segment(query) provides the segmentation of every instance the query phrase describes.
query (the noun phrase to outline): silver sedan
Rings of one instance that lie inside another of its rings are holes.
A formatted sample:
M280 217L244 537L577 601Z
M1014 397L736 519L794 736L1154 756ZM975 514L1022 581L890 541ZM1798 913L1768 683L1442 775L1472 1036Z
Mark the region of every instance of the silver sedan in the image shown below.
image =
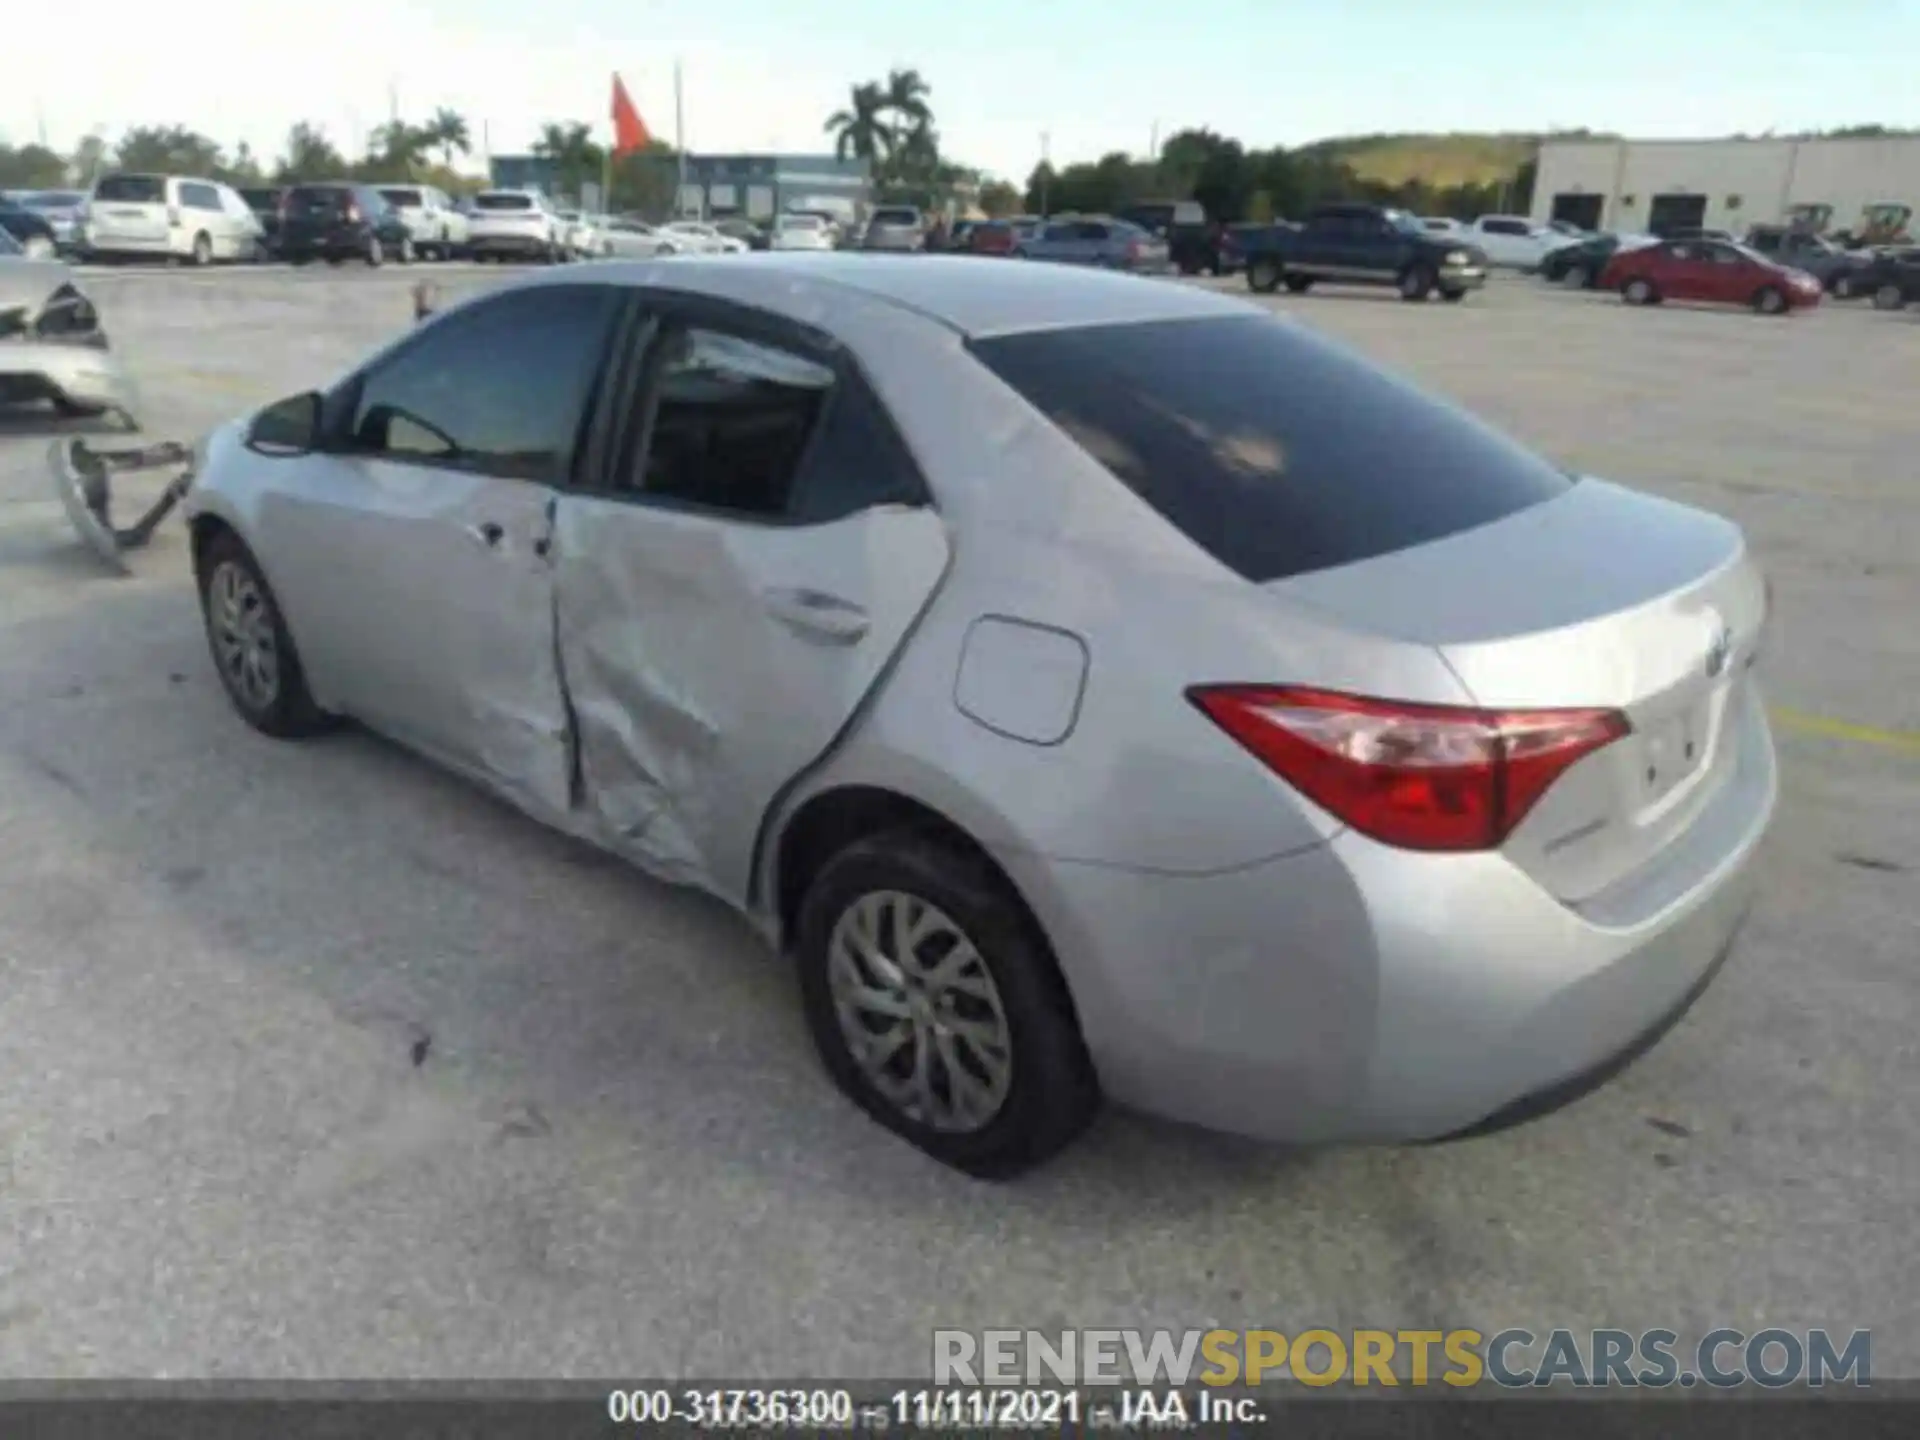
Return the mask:
M1633 1054L1683 1011L1732 944L1777 790L1773 749L1753 668L1766 616L1764 583L1733 524L1558 467L1304 328L1236 298L1139 278L966 258L766 255L544 273L428 319L326 393L294 396L211 436L189 509L212 657L240 715L269 736L310 736L349 715L491 788L542 820L740 908L797 967L807 1021L832 1080L881 1123L969 1174L1007 1176L1050 1156L1082 1129L1101 1098L1276 1141L1417 1140L1491 1128L1569 1097Z

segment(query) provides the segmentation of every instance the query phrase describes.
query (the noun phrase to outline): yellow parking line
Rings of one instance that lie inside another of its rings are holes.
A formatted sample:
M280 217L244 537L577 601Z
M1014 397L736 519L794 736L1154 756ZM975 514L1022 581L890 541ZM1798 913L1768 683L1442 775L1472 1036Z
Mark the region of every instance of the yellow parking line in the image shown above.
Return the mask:
M1889 730L1802 712L1787 708L1775 706L1770 708L1773 718L1786 728L1826 738L1878 746L1906 753L1920 754L1920 732Z

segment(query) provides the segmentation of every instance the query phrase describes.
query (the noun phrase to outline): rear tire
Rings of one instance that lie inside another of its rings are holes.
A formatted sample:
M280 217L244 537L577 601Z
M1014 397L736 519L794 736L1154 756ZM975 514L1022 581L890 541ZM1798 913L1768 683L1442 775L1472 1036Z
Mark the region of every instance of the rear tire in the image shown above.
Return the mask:
M1885 311L1896 311L1902 309L1907 302L1903 288L1896 284L1887 284L1879 287L1874 293L1872 302L1875 309Z
M212 243L209 235L205 232L198 232L194 237L191 248L190 262L196 268L204 268L212 264Z
M1282 266L1270 258L1258 258L1249 261L1246 274L1249 288L1256 293L1271 293L1278 288L1285 276Z
M874 1119L934 1158L978 1179L1007 1179L1050 1158L1080 1134L1098 1109L1099 1090L1068 994L1045 939L1007 883L984 858L928 830L908 828L859 840L829 860L812 882L800 907L796 949L805 1015L820 1059L837 1086ZM954 1114L962 1092L973 1097L973 1115ZM903 948L901 928L918 929L920 938ZM965 945L974 957L950 966ZM861 918L877 922L863 933Z
M1437 278L1431 268L1424 264L1415 264L1402 273L1397 282L1397 289L1403 301L1414 302L1425 301L1435 288Z
M1658 291L1651 281L1637 277L1626 282L1621 291L1623 301L1635 305L1650 305L1658 303L1659 297Z
M22 243L21 249L26 258L36 260L51 260L57 258L57 244L43 235L33 235Z
M326 731L337 722L317 707L307 687L299 659L278 604L255 558L232 531L223 531L209 540L196 565L204 626L216 670L232 704L249 726L276 739L297 739Z
M385 253L382 244L377 235L369 235L363 257L366 265L369 269L378 268L384 263Z
M414 263L416 256L415 248L410 236L403 236L400 242L397 258L400 264L407 265Z

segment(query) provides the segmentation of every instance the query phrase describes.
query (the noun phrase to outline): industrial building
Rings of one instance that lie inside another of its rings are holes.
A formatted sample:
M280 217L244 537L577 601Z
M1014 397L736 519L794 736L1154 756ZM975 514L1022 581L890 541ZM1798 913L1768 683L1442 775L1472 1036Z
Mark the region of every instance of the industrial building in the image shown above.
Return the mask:
M1533 219L1539 223L1559 219L1588 228L1660 233L1677 226L1704 226L1740 232L1750 225L1784 222L1801 206L1829 206L1833 229L1855 230L1868 208L1899 204L1920 210L1920 136L1863 139L1571 140L1543 142L1533 194Z

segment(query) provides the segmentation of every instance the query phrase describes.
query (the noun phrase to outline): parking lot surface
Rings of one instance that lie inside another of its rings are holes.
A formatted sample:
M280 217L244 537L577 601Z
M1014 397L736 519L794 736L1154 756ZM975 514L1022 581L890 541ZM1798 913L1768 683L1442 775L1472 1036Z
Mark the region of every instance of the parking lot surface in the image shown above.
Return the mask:
M1837 307L1788 321L1667 307L1656 311L1505 279L1457 307L1333 290L1271 303L1474 408L1567 464L1725 513L1743 524L1778 588L1768 673L1784 783L1761 900L1732 963L1680 1027L1609 1088L1525 1128L1469 1143L1407 1150L1283 1151L1111 1114L1054 1166L1007 1188L968 1183L870 1125L817 1073L789 977L718 904L661 885L559 839L378 739L352 732L300 747L260 739L233 717L207 662L177 521L116 580L80 551L46 485L47 416L0 418L0 1375L910 1377L928 1372L935 1326L1630 1327L1872 1326L1875 1378L1920 1374L1920 1270L1911 1231L1920 1178L1920 540L1920 317ZM150 434L182 439L253 405L328 380L410 321L408 285L430 270L450 293L503 280L491 267L104 274L85 280L143 385Z

